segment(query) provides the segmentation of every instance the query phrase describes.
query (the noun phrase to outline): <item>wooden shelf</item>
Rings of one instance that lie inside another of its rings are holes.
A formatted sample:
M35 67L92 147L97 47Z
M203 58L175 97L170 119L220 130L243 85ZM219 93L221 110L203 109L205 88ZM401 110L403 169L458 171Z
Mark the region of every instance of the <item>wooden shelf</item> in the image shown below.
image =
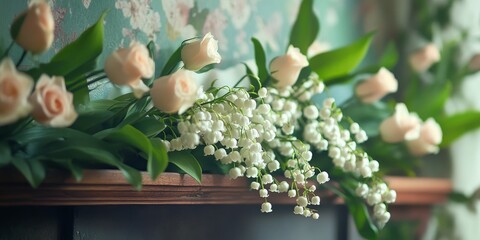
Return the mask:
M197 183L194 179L189 176L175 173L163 173L157 180L152 181L147 174L143 173L143 186L142 191L136 191L125 181L121 172L114 170L90 170L84 172L84 177L82 181L78 182L63 173L50 174L38 189L32 189L20 175L11 173L0 173L0 206L27 205L49 205L53 206L72 205L119 205L142 204L256 204L263 202L256 191L250 191L248 180L243 178L234 180L222 175L204 174L202 184ZM452 190L449 180L443 179L417 178L387 177L390 186L397 191L397 205L431 205L444 202L447 194ZM276 204L294 204L295 200L282 194L271 193L268 200ZM333 194L327 191L322 191L319 195L328 203L342 203L337 199L333 199Z

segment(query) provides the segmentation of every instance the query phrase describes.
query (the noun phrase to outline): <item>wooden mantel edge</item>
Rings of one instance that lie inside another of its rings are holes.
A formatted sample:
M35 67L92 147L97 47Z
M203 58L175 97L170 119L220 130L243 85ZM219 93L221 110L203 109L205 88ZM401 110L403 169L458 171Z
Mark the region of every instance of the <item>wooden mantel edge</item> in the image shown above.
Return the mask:
M246 178L233 180L226 176L222 175L206 174L202 175L202 184L197 182L189 176L176 173L164 173L153 182L146 172L142 173L143 183L142 191L135 191L125 180L121 172L116 170L86 170L82 182L78 182L64 173L51 174L38 189L32 189L19 174L8 173L0 175L0 205L6 206L19 205L112 205L135 204L257 204L263 202L256 191L248 190L249 182ZM397 190L397 205L433 205L445 202L452 188L450 181L446 179L423 178L385 177L391 188ZM271 194L269 201L278 204L295 204L294 199L286 197L281 194ZM330 199L323 202L337 204L341 202L332 198L332 193L324 191L318 194L325 199Z

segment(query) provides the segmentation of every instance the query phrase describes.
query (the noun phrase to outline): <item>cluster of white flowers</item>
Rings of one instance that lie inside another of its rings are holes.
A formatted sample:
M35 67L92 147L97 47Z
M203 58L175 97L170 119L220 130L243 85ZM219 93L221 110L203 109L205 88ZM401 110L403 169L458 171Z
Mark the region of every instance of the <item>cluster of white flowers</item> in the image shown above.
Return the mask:
M350 121L344 128L346 120L332 98L326 99L320 108L312 104L310 100L312 96L324 90L324 85L316 75L311 75L301 85L282 89L270 88L261 88L258 92L258 98L254 99L245 89L237 88L211 89L185 114L177 126L179 135L166 143L170 151L178 151L203 147L205 156L212 156L223 164L230 166L229 175L233 180L239 177L252 178L250 188L259 192L259 196L265 200L261 207L261 212L272 212L272 206L267 199L270 193L285 193L292 198L296 198L295 214L318 219L320 215L309 205L320 205L320 197L315 194L318 184L324 184L330 180L328 173L311 164L313 156L312 151L327 151L335 166L347 173L358 177L360 184L357 190L358 196L363 197L369 205L374 206L374 215L380 225L386 224L390 216L386 204L395 201L396 193L379 179L374 179L374 174L379 168L379 163L371 158L356 145L367 140L367 136L357 123ZM279 180L271 175L282 167L286 180ZM220 92L227 92L219 97ZM309 182L313 177L316 181Z
M341 110L335 106L334 98L327 98L320 107L313 105L310 100L312 96L323 92L324 86L316 74L311 74L300 86L289 87L279 90L272 88L267 89L263 94L267 95L265 102L270 104L278 116L278 120L274 121L284 135L292 135L297 131L301 131L302 138L305 142L304 148L309 149L310 145L317 151L328 151L328 155L332 160L333 164L344 172L351 173L363 180L360 185L364 191L357 190L358 196L364 198L369 205L374 207L374 216L381 227L389 220L390 215L385 204L395 202L396 192L390 189L379 179L374 179L374 173L379 171L379 162L372 159L356 145L365 142L368 138L366 132L360 128L359 124L343 117ZM278 144L279 152L285 156L289 156L296 147L287 142ZM291 175L298 176L286 170L285 175L288 179ZM326 173L322 172L316 179L322 184L321 176ZM292 166L294 162L288 161L286 166ZM307 157L311 159L311 152L308 151Z
M286 193L290 197L295 198L298 205L294 209L294 213L318 219L319 215L314 209L309 209L308 205L320 205L320 198L315 195L316 186L312 184L308 185L307 179L314 177L316 173L316 169L308 163L313 155L308 146L296 139L281 133L290 131L276 127L280 124L285 123L291 117L272 110L272 105L264 102L266 88L262 88L259 92L260 97L255 101L245 89L235 87L220 97L216 97L212 92L208 93L189 111L184 115L184 119L178 123L177 128L181 135L165 143L171 151L179 151L203 146L205 156L213 155L215 159L230 166L229 175L233 180L239 177L253 178L250 188L259 192L259 196L265 200L261 207L261 211L267 213L272 211L272 206L267 199L270 193ZM271 174L280 169L281 164L274 152L275 148L282 153L281 161L287 163L285 174L291 181L279 181ZM321 184L329 180L328 173L320 171L317 175L317 181Z

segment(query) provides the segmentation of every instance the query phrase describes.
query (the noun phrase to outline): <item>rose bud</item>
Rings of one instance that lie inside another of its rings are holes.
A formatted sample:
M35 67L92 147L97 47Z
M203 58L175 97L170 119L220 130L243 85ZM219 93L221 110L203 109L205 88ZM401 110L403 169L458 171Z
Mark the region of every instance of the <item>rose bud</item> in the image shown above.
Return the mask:
M384 120L380 125L380 132L382 139L386 142L392 143L401 142L405 140L412 140L418 138L420 129L420 120L416 114L409 113L407 107L402 103L397 103L394 115Z
M173 113L177 112L181 114L191 107L197 99L197 95L198 87L195 81L191 76L189 71L181 69L171 75L163 76L154 81L153 86L150 92L154 106L163 112L168 113Z
M0 64L0 126L15 122L17 120L25 116L30 112L32 108L28 101L28 97L30 94L34 84L33 80L27 75L16 70L14 64L10 58L5 58Z
M73 105L73 94L67 91L63 77L57 76L50 77L44 74L40 78L36 85L35 90L30 97L30 102L33 106L33 110L32 115L35 120L41 124L53 127L68 127L75 121L78 116Z
M28 9L19 16L15 21L20 21L23 17L23 22L20 27L16 36L13 36L18 45L19 45L24 49L34 54L37 54L45 51L52 45L54 38L54 29L55 27L53 15L50 6L46 1L37 0L31 2Z
M273 78L278 81L275 83L278 88L283 88L294 85L298 78L301 70L305 67L309 65L307 58L302 54L298 48L295 48L291 45L290 45L285 55L277 57L270 62L270 71Z
M398 84L397 80L392 73L388 70L382 67L376 74L365 80L359 83L356 87L356 94L359 99L364 103L372 103L377 101L384 97L387 94L391 93L396 92L398 88Z
M218 51L218 41L214 39L211 33L207 33L201 40L199 39L186 43L182 48L181 53L181 57L186 69L194 71L197 71L206 66L212 64L216 63L220 63L221 57Z
M437 145L441 143L442 139L442 131L439 125L433 118L428 118L420 128L420 134L418 138L407 142L408 149L412 155L417 156L421 156L427 154L433 153L437 153L439 149Z
M112 83L119 85L127 85L132 89L133 93L136 98L141 98L143 94L149 91L149 89L142 80L142 78L150 78L154 75L155 67L154 61L150 58L148 49L143 45L136 42L132 42L131 46L127 48L121 48L111 54L107 59L105 63L105 72Z
M469 70L473 71L477 71L480 70L480 54L475 54L470 60L468 64L468 66Z
M409 60L411 67L417 72L423 72L427 70L431 65L439 61L440 61L441 58L439 50L436 46L435 44L431 43L429 44L428 44L422 48L414 52L410 55Z

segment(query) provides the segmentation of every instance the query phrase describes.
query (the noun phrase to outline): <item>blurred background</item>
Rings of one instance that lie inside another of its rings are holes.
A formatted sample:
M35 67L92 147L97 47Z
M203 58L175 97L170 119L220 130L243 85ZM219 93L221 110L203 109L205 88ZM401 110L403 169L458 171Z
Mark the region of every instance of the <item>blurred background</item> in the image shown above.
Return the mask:
M424 120L429 117L444 119L444 138L454 139L444 144L439 154L417 157L402 153L386 156L378 153L376 157L381 165L390 168L385 174L418 177L451 178L454 194L445 205L431 207L428 224L416 219L393 219L382 233L382 239L479 239L480 216L474 211L478 206L477 189L480 185L480 132L474 130L480 123L480 118L469 115L456 122L447 117L460 113L480 111L480 76L476 73L480 68L480 2L476 0L317 0L314 5L321 24L320 34L308 52L312 55L349 44L365 34L375 30L375 38L363 66L378 61L387 51L393 51L397 63L391 68L399 83L399 90L390 100L403 102ZM105 47L100 62L118 47L127 46L133 41L155 42L157 67L161 66L183 40L211 32L219 42L219 51L223 58L219 68L228 69L241 62L248 62L254 58L250 38L255 37L263 43L268 60L285 52L291 26L296 17L300 1L248 0L219 1L214 0L50 0L56 23L54 47L36 59L29 59L23 63L25 68L37 61L50 58L54 53L73 40L104 11L109 10L105 22ZM256 239L360 239L348 216L346 208L340 205L325 205L320 209L321 217L318 223L292 215L290 206L278 207L272 215L265 216L258 213L258 206L202 206L166 206L52 207L28 207L0 208L0 239L162 239ZM10 44L9 30L12 19L28 5L28 0L4 1L0 10L0 46L4 49ZM430 44L440 52L441 59L425 69L419 70L411 63L411 56ZM353 95L356 81L333 87L329 93L338 99L346 99ZM109 97L125 90L106 84L91 93L93 98ZM13 55L20 55L22 50L13 48ZM394 153L398 146L389 146Z

